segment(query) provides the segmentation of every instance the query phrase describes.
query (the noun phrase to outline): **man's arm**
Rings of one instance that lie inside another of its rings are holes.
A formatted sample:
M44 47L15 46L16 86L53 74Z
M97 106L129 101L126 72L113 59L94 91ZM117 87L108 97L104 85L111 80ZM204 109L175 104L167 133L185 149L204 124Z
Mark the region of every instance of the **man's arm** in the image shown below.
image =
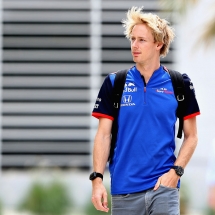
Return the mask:
M184 134L184 139L177 158L174 164L174 165L179 166L183 166L181 167L185 168L192 156L197 145L198 138L197 136L196 117L192 117L192 118L186 120L185 119L183 128ZM170 171L160 177L157 182L154 188L154 190L158 189L159 185L161 184L168 187L176 187L179 179L180 178L175 172L175 170L171 169L170 170Z
M184 133L184 140L179 152L178 156L175 162L175 165L182 166L184 169L192 157L192 156L197 145L198 138L197 136L196 117L193 117L184 121L184 129L183 127Z
M93 171L103 174L104 174L105 168L107 163L110 150L111 138L111 130L113 121L109 119L105 118L100 118L99 120L99 124L97 132L95 138L94 142L93 155ZM107 192L102 182L101 178L98 177L92 181L92 188L93 186L92 193L92 202L96 209L101 211L108 212L109 208L108 209Z

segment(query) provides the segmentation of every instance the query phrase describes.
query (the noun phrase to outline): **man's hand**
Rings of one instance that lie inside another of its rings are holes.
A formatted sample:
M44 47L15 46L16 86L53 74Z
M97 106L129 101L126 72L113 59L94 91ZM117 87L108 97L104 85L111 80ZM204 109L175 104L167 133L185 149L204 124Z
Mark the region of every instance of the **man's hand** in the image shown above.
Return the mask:
M155 185L154 190L157 190L161 184L162 185L168 187L175 188L177 187L178 181L180 177L176 175L178 174L175 173L175 170L171 169L170 168L169 172L166 173L160 177L158 179L157 183Z
M94 206L96 209L104 212L108 212L109 211L108 204L107 192L106 189L103 184L101 179L100 178L96 178L96 179L92 181L93 187L92 198L92 202Z
M215 186L210 186L209 189L208 203L210 208L215 211Z

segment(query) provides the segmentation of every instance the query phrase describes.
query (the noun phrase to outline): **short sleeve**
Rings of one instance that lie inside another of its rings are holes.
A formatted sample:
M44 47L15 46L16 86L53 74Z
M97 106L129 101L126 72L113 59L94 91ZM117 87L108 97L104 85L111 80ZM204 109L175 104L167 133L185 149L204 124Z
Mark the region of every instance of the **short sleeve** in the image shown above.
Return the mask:
M102 85L98 94L92 114L92 116L93 116L99 119L101 117L107 118L112 120L114 119L113 114L113 88L109 75L105 78L105 79Z
M186 104L186 108L184 116L184 120L191 118L195 116L200 115L200 111L198 103L196 97L195 90L193 84L187 74L184 74L182 75L184 80L185 86Z

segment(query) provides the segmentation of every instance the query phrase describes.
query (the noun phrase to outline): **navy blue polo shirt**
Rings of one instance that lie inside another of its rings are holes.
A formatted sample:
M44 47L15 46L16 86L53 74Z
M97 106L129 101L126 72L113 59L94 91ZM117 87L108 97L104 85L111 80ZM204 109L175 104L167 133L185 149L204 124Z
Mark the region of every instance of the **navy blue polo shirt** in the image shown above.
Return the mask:
M177 119L176 114L177 105L171 80L169 75L162 66L154 72L146 86L140 73L134 65L128 72L121 101L121 105L118 118L118 133L116 145L114 153L113 161L109 166L111 178L111 194L122 194L133 193L143 191L154 187L158 178L163 174L169 171L170 167L174 164L176 158L174 154L175 148L175 124ZM93 111L92 115L97 118L104 117L113 120L113 89L115 74L113 73L107 76L104 81L99 92ZM185 74L182 74L185 84L187 100L187 106L184 117L185 120L200 114L199 107L196 99L193 85L189 77Z

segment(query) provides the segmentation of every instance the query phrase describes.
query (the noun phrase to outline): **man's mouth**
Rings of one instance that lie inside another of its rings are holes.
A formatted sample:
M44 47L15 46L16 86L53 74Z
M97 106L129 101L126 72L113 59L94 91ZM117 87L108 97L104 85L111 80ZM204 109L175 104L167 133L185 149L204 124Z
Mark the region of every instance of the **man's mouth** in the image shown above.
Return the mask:
M133 52L131 53L135 56L137 56L141 53L139 52Z

